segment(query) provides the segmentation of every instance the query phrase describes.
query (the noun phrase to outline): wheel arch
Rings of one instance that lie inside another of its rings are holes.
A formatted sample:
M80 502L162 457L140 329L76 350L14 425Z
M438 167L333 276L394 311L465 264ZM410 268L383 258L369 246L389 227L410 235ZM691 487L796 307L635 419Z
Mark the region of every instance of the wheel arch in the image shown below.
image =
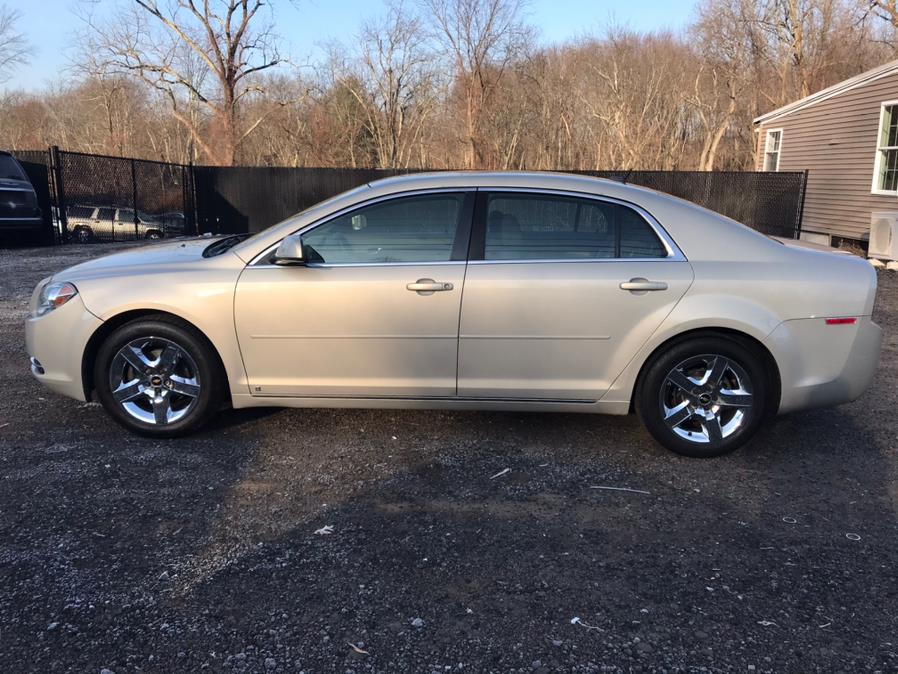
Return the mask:
M222 377L228 384L228 373L218 349L202 330L189 321L172 313L155 309L134 309L117 314L104 321L91 335L86 345L82 356L81 371L82 384L86 401L91 401L95 386L93 379L94 363L101 345L107 337L120 327L135 320L153 317L162 317L166 320L180 324L195 332L206 344L214 355Z
M761 358L764 365L764 369L768 376L768 389L769 393L766 413L775 414L779 407L781 396L781 377L779 367L772 353L762 342L745 332L733 328L717 327L701 327L684 331L670 337L655 347L642 363L634 383L630 399L630 413L635 412L635 401L645 373L649 368L659 353L677 344L697 338L704 337L712 337L728 339L735 341L757 354Z

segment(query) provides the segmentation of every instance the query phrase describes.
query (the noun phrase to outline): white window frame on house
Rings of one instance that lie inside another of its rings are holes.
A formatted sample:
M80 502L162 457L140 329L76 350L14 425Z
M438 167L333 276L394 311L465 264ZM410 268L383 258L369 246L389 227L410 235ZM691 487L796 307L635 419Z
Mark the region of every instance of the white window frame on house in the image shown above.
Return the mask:
M898 109L898 100L885 101L881 103L879 121L877 126L876 149L872 182L871 187L871 193L881 195L898 195L898 186L892 190L881 189L881 172L883 155L887 151L898 151L898 145L894 146L884 146L881 144L883 140L883 124L885 120L885 114L886 108L894 106Z
M779 171L780 160L783 146L783 139L784 137L783 128L776 128L766 129L762 168L765 171ZM767 169L767 161L768 155L776 154L776 163L773 169ZM778 133L778 147L774 150L770 150L772 134Z

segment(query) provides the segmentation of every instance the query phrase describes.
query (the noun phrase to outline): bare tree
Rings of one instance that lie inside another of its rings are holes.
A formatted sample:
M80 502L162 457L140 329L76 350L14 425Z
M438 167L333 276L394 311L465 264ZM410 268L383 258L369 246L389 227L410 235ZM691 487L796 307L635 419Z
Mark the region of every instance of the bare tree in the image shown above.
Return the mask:
M249 97L265 94L259 74L283 63L271 23L264 23L260 11L265 4L262 0L172 0L164 6L155 0L133 0L132 9L100 27L88 20L93 71L98 73L131 74L139 77L166 97L172 114L185 128L208 160L225 165L233 164L241 143L264 119L270 109L248 118L241 113Z
M699 7L697 20L691 29L696 38L700 64L694 80L693 93L689 100L695 112L702 136L700 153L697 166L699 170L714 170L720 145L725 135L732 130L737 121L740 102L745 105L744 97L754 79L753 75L760 53L762 40L754 12L757 5L750 0L707 0Z
M889 28L883 42L893 49L898 47L896 39L898 36L898 0L859 0L862 17L871 14L884 22Z
M817 83L820 72L825 66L826 51L825 42L830 35L836 9L836 0L763 0L760 21L769 36L769 54L778 74L781 86L777 103L783 103L793 97L806 97Z
M523 0L421 0L434 25L436 34L452 63L454 79L464 105L464 134L467 147L464 164L469 168L482 168L485 164L482 119L485 107L501 81L507 66L523 49L532 35L520 19L525 4Z
M408 12L401 2L391 6L384 20L366 23L361 32L360 77L345 77L343 82L366 112L366 125L375 145L378 166L385 168L407 167L413 156L415 143L420 140L426 122L435 103L432 58L425 46L425 40L419 19Z
M606 146L601 154L612 168L633 169L647 168L670 169L682 162L685 149L687 117L682 92L688 90L689 81L690 51L669 35L645 36L613 28L604 41L593 46L594 52L590 65L592 85L583 89L582 99L585 109L597 125L596 145L602 143Z
M0 83L8 80L14 67L25 63L30 52L26 39L17 29L17 24L21 17L20 11L10 9L4 5L0 5Z
M528 43L529 32L522 20L523 0L413 0L420 14L398 4L363 27L350 48L335 46L316 67L302 72L274 67L281 61L272 27L274 0L118 0L125 10L102 28L88 22L90 33L78 53L81 75L31 93L9 91L0 95L0 146L29 147L58 144L77 150L186 161L305 166L379 166L383 167L593 169L626 168L677 169L751 168L756 147L752 121L757 115L894 58L896 0L700 0L696 20L679 35L616 30L539 49Z

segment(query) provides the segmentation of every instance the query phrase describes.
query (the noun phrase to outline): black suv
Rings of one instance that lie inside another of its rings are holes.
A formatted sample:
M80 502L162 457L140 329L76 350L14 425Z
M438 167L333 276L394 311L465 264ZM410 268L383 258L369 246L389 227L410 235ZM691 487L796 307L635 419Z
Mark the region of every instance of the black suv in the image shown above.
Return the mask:
M9 152L0 151L0 235L7 233L25 237L32 236L41 232L43 224L41 212L35 191L24 170L17 160Z

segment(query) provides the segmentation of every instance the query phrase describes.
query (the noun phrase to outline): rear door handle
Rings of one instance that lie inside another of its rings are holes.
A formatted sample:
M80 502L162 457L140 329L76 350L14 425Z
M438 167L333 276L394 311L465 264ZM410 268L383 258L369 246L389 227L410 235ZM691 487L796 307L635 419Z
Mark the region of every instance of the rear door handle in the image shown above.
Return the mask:
M451 291L454 287L453 283L445 282L440 282L427 278L423 278L406 285L407 290L416 292L427 295L431 294L434 292Z
M637 278L633 278L620 284L620 289L634 292L659 291L668 290L668 283L660 281L652 281L639 277Z

